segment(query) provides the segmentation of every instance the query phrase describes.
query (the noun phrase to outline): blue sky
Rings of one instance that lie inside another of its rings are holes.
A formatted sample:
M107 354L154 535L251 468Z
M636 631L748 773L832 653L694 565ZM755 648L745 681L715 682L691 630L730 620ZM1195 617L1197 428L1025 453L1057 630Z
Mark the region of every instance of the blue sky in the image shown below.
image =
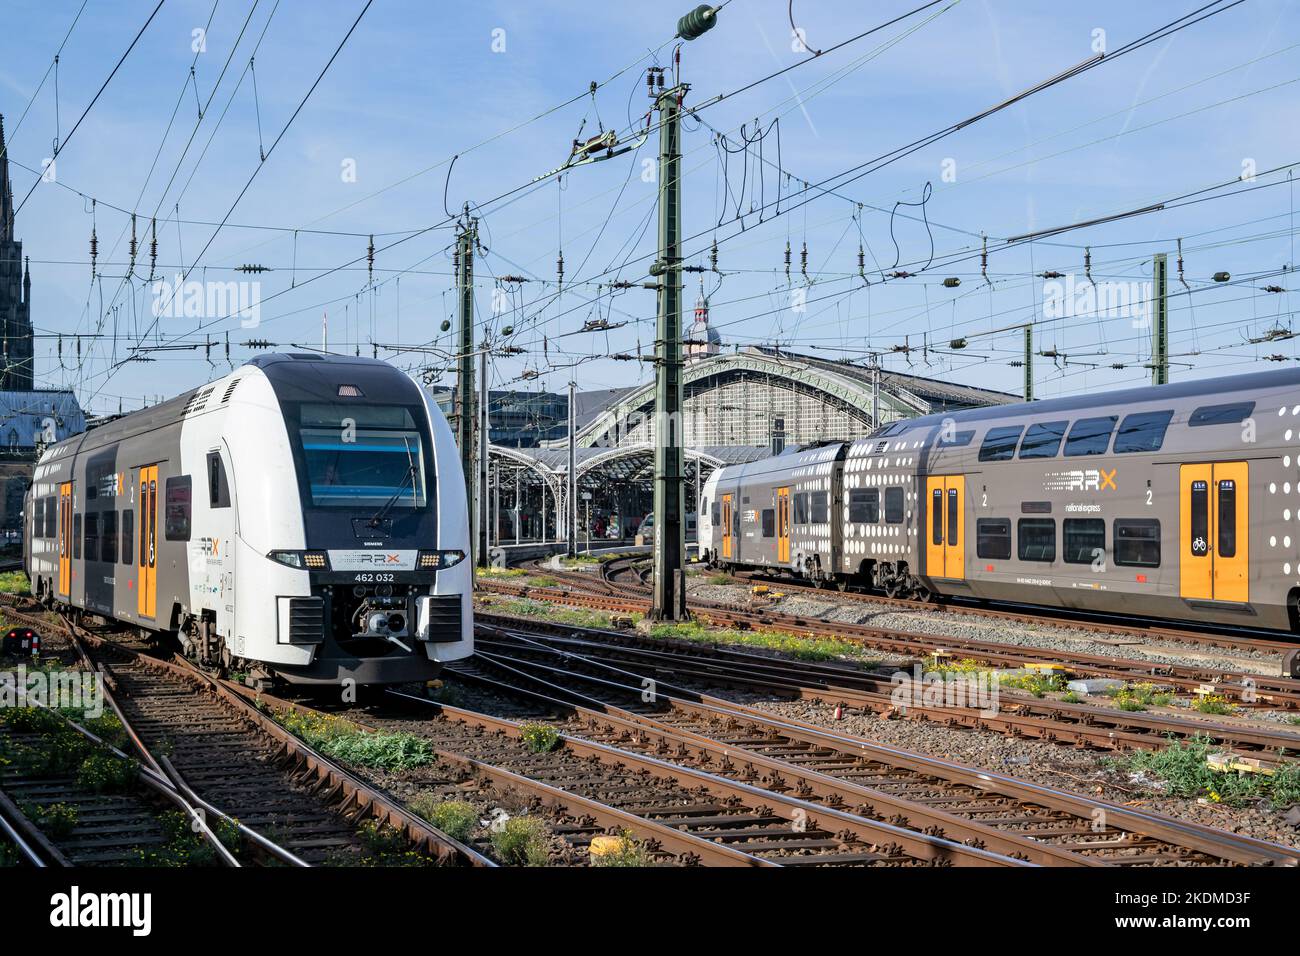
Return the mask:
M613 128L631 143L645 115L644 66L671 63L674 20L691 6L541 2L442 4L376 0L269 159L259 163L259 141L269 148L365 2L167 1L57 160L56 183L41 183L19 214L17 230L33 268L33 319L40 333L65 337L37 339L38 383L73 387L95 411L138 408L146 396L168 396L225 371L224 336L229 331L236 364L252 353L237 343L254 338L319 347L327 313L330 349L378 353L404 366L442 368L450 338L438 328L454 307L445 205L479 204L486 255L478 267L480 321L494 342L524 351L494 360L493 384L528 388L626 386L650 369L606 356L653 349L653 293L635 289L612 295L595 282L642 279L654 245L654 184L640 175L656 144L519 189L566 160L573 137ZM687 106L707 102L802 60L798 68L710 105L685 123L684 215L690 261L705 264L716 235L720 274L705 277L726 347L764 343L859 361L876 349L890 368L1018 392L1021 331L989 332L1035 320L1035 347L1069 357L1035 359L1039 396L1148 380L1149 335L1130 314L1051 317L1046 269L1084 282L1084 247L1091 245L1093 280L1121 293L1150 277L1151 256L1183 242L1189 288L1171 307L1174 378L1276 368L1264 355L1298 356L1294 340L1248 343L1294 322L1293 193L1284 173L1238 184L1255 190L1001 249L1004 238L1122 212L1299 161L1300 7L1292 0L1254 0L1102 65L785 214L802 189L963 119L1088 58L1101 37L1109 52L1202 5L1198 2L1064 4L1026 0L959 0L938 5L821 58L794 50L783 0L730 0L714 30L681 49ZM0 41L0 100L19 200L157 3L89 0L59 57L57 111L51 62L82 0L9 0ZM157 209L160 274L193 267L192 280L259 280L260 326L251 330L224 316L159 319L148 343L212 348L149 352L152 362L123 361L152 320L146 232ZM812 49L825 49L920 4L795 0L794 15ZM728 158L725 179L713 131L765 130L779 116L778 132ZM110 207L136 211L142 250L136 277L125 281L130 216ZM533 280L510 288L493 316L494 277L512 273ZM365 263L321 275L365 254L372 232L378 249L372 286ZM919 207L892 207L921 199L926 183L936 265ZM588 318L627 324L607 333L577 333ZM990 236L989 285L980 277L979 235ZM88 252L93 219L101 276L92 282ZM205 53L194 54L191 38L211 18ZM257 176L221 231L215 229L256 169ZM221 83L213 89L251 8L252 16ZM563 248L567 285L556 293L556 256ZM230 271L245 262L272 269L256 277ZM881 281L896 261L914 277ZM860 241L871 285L856 277ZM782 264L787 240L794 251L790 281ZM809 278L799 273L806 242Z

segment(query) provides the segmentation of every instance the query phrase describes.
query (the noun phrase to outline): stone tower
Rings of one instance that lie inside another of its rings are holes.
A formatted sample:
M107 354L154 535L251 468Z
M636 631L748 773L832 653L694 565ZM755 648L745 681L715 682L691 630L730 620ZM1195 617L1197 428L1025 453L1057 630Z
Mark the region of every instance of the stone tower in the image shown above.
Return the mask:
M30 317L30 268L23 258L21 242L14 238L15 213L2 115L0 118L0 391L31 391L34 387L34 352L33 329Z

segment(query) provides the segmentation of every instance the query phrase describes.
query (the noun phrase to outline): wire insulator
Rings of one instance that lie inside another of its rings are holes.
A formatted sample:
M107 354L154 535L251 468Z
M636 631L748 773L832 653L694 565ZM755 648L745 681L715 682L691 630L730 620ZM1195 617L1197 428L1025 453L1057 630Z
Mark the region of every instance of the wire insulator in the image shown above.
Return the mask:
M687 41L694 40L716 26L716 9L708 4L702 4L680 18L677 25L677 33L680 38Z
M563 285L564 277L564 257L561 249L557 259L557 285Z
M802 243L801 256L801 273L806 280L807 278L807 271L808 251L806 242Z
M718 273L718 248L716 238L712 244L710 255L711 271Z
M151 281L156 271L157 247L156 224L156 217L151 220L151 234L150 255L151 259L150 272Z
M375 250L373 238L373 235L370 235L369 239L368 254L368 272L369 284L373 286L373 271Z
M136 214L132 212L131 219L131 237L129 243L130 271L133 272L138 249L136 227Z
M787 239L784 255L784 265L786 278L788 280L790 276L791 258L791 247L789 242Z

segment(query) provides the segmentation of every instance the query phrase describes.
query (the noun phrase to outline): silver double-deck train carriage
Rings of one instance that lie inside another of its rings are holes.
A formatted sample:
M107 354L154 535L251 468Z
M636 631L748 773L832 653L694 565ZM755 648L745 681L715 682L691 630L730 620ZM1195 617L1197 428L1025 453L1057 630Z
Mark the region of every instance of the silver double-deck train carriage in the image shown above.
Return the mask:
M47 602L178 637L187 654L205 664L281 677L292 683L390 683L434 678L444 663L472 654L472 573L467 510L459 456L446 421L428 393L402 372L380 361L304 354L262 355L218 380L54 445L39 460L26 500L25 563L35 595Z
M700 557L723 567L778 569L826 585L880 589L891 595L959 596L1300 632L1300 370L1286 370L981 408L894 422L863 439L801 449L713 473L701 490Z

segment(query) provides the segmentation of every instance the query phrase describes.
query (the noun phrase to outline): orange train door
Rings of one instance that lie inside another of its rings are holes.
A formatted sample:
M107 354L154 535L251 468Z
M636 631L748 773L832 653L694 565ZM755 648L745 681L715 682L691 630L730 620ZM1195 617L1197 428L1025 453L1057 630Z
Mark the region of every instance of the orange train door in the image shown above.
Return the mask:
M721 508L722 538L721 552L724 559L729 559L733 558L734 543L732 534L733 524L733 494L724 494L721 499L722 503Z
M1244 603L1249 600L1248 521L1248 464L1244 462L1185 465L1180 467L1180 593L1183 598Z
M787 563L790 559L790 508L789 487L777 488L776 511L777 555L778 562Z
M143 617L154 618L156 613L156 570L158 470L157 465L141 468L139 478L139 494L140 506L138 531L139 535L137 554L138 569L137 576L137 597L138 613Z
M69 482L59 484L59 503L57 536L59 567L57 593L65 598L70 597L71 591L72 516L73 484Z
M926 545L926 567L929 577L957 580L964 580L964 476L929 476L927 480L928 535Z

